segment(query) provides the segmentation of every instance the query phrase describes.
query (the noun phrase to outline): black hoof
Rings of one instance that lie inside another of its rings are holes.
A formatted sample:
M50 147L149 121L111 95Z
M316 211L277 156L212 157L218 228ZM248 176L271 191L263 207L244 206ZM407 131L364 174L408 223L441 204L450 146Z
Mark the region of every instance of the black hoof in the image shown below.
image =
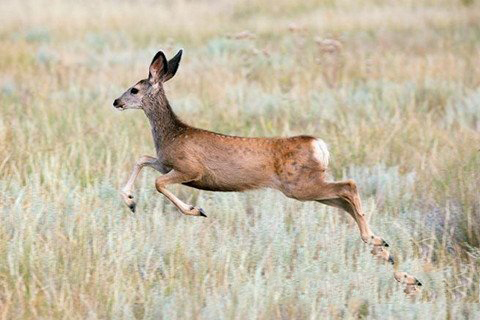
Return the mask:
M394 263L394 258L391 254L388 259L388 262L392 264L393 266L395 262Z
M389 247L389 244L384 240L382 240L382 246L387 247Z
M200 215L200 216L205 217L207 217L207 215L206 215L204 210L201 208L199 209Z
M135 213L136 209L136 204L132 204L128 206L129 208L132 212L133 213Z
M422 286L422 283L417 279L415 279L415 285L420 286Z

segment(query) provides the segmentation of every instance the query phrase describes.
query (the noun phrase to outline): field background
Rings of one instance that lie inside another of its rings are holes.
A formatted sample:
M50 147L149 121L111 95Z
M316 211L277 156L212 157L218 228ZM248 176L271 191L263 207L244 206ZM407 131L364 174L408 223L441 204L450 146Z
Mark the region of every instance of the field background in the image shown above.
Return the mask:
M220 1L2 1L0 7L0 319L321 319L330 318L479 319L480 226L480 5L474 1L340 1L290 0ZM117 112L111 102L133 83L145 77L152 57L161 48L171 57L180 48L186 49L177 76L166 84L167 96L178 115L190 124L228 134L255 136L311 134L325 139L332 153L330 173L335 179L352 178L357 181L372 230L389 242L402 270L411 272L425 284L423 292L415 301L405 296L392 277L392 267L374 262L350 216L319 204L295 202L272 190L226 194L197 191L186 187L170 187L181 199L205 208L208 219L183 216L154 189L155 172L146 168L137 181L138 211L132 215L122 202L118 194L138 156L155 155L149 126L143 111Z

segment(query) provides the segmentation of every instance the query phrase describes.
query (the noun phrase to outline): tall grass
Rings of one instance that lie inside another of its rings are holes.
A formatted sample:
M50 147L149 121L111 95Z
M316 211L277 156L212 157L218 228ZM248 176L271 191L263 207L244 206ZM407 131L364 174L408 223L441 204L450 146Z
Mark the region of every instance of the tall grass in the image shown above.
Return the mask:
M331 318L478 318L480 255L480 7L473 1L342 1L258 1L101 2L21 1L0 3L0 286L0 319L190 318L214 319ZM267 190L240 194L203 192L179 186L170 188L180 197L207 210L208 220L183 216L153 188L156 173L146 169L137 182L138 210L134 215L122 204L118 193L137 157L154 152L149 125L141 111L116 112L111 106L113 99L146 74L149 61L159 48L171 55L182 46L186 51L177 76L166 85L167 94L176 112L188 123L225 133L252 136L275 136L308 133L328 141L332 155L330 173L335 179L354 178L358 183L373 231L388 240L402 268L420 278L426 287L415 300L406 297L393 279L391 267L376 263L360 239L355 225L347 215L319 204L297 202ZM333 40L341 44L333 52L324 46Z

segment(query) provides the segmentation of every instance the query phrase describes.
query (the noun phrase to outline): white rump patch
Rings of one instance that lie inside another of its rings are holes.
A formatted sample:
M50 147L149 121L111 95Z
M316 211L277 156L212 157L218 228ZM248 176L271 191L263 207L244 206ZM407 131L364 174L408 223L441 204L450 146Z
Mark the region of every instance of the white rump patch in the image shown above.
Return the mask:
M312 143L314 155L315 158L326 168L328 167L330 155L326 144L323 140L319 139L315 139Z

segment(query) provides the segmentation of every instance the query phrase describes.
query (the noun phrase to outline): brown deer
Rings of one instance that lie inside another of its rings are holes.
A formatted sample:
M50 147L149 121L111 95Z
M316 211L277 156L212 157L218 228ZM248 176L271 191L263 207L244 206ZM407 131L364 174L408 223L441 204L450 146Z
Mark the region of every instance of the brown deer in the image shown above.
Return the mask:
M281 191L288 197L303 201L315 201L344 210L352 216L359 228L361 239L366 243L376 246L389 246L383 239L373 234L365 218L356 184L353 180L331 182L326 180L326 172L329 160L329 154L326 144L320 139L306 135L284 138L249 138L225 135L189 126L180 120L173 111L165 95L163 84L174 76L178 68L182 54L181 49L172 59L167 60L163 52L158 52L151 63L148 78L141 80L113 102L114 107L120 110L131 109L143 109L150 122L156 150L156 157L144 156L137 161L129 179L122 191L122 197L129 208L134 212L136 204L132 191L135 180L143 167L149 166L164 174L155 180L156 189L170 200L183 214L195 216L206 216L203 209L186 204L165 188L171 184L181 184L199 189L214 191L240 191L263 188L272 188ZM393 258L388 254L384 254L386 260L393 262Z

